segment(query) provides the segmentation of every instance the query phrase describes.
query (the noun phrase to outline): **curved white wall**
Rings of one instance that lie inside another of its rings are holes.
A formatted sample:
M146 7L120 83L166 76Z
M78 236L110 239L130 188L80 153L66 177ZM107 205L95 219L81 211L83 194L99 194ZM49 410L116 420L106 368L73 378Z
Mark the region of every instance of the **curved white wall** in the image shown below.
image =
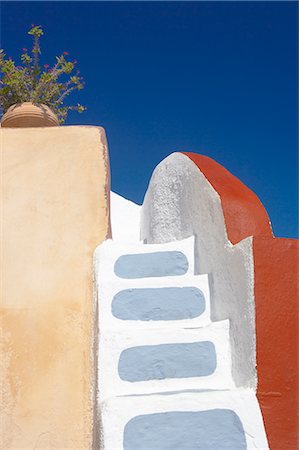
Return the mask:
M212 320L222 320L228 318L232 321L230 335L232 350L233 377L237 386L243 386L256 387L255 354L255 313L254 306L252 238L245 239L236 245L232 245L227 236L223 212L219 195L193 162L186 156L180 153L173 153L157 166L151 178L141 211L141 239L148 243L162 243L185 238L195 234L195 274L209 273L209 277L211 293L211 308Z

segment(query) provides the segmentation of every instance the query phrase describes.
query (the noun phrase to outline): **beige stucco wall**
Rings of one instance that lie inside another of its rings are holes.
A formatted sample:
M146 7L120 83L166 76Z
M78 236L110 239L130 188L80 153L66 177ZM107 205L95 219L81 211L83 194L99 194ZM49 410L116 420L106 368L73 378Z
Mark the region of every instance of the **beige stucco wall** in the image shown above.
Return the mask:
M109 169L105 133L102 128L70 126L66 127L16 129L0 129L1 165L1 194L2 200L1 223L1 325L2 329L1 378L0 383L1 391L0 450L17 449L90 449L92 445L93 385L92 343L93 337L92 256L95 247L109 235Z

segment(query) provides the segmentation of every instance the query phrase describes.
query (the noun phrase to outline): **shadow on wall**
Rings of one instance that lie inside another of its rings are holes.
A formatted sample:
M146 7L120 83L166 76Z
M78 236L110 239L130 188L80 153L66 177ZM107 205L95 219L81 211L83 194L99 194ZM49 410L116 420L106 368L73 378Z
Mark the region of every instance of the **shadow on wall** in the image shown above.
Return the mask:
M159 243L182 239L195 234L195 273L200 274L208 272L211 290L211 317L213 321L231 318L230 332L232 351L233 377L237 386L256 387L255 364L255 338L253 276L253 261L251 243L251 238L247 238L238 244L234 245L228 240L220 198L218 194L192 161L185 155L175 152L159 164L153 173L141 212L141 237L146 238L148 243Z
M292 450L298 447L297 426L298 422L296 406L298 397L297 369L298 365L297 342L297 296L299 283L298 276L298 241L291 239L280 239L273 236L268 215L256 195L223 167L208 157L189 153L174 153L159 164L152 175L141 212L141 238L148 243L163 243L195 235L195 273L208 273L211 291L211 310L212 320L230 319L231 324L230 337L231 341L233 378L237 386L256 387L264 419L271 450ZM288 421L282 421L281 417L288 417ZM295 343L291 349L289 342Z

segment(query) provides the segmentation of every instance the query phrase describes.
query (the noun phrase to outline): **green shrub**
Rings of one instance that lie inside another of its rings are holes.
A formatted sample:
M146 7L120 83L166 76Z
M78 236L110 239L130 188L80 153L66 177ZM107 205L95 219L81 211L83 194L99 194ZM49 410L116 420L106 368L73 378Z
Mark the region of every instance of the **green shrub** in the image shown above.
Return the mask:
M76 110L82 113L86 108L78 103L76 106L62 106L66 98L73 90L81 90L84 86L84 82L77 69L74 73L76 61L67 61L68 52L64 52L61 56L56 57L56 64L51 68L46 63L41 70L39 59L40 52L40 38L43 34L42 26L32 26L28 33L33 37L33 47L30 53L25 47L21 56L22 66L17 66L11 57L7 58L3 50L0 50L0 71L1 75L0 84L0 109L3 115L11 105L26 102L31 102L34 104L46 104L57 115L60 123L64 123L69 110Z

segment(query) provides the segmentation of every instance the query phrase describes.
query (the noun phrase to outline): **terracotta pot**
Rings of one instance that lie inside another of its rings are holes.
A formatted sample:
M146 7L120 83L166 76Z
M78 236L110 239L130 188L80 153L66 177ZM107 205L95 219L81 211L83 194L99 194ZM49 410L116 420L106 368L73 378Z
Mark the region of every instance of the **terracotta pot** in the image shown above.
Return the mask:
M1 120L1 127L42 127L59 126L59 121L57 116L51 110L48 106L41 104L37 105L30 102L23 102L11 106L3 116Z

